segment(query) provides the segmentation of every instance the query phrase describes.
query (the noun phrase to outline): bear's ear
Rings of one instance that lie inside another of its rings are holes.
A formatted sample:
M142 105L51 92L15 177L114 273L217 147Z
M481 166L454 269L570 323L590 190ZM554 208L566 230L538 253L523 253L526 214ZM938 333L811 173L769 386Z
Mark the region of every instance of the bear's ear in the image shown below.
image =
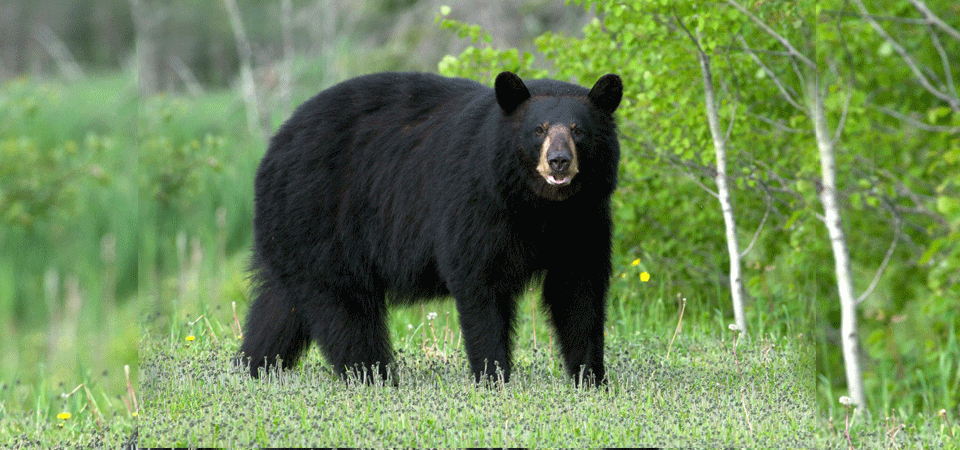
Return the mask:
M601 110L611 115L616 110L620 103L622 98L622 90L623 88L621 78L615 74L608 74L601 77L595 84L588 95L591 102Z
M507 114L511 114L518 106L530 97L529 91L519 76L511 72L505 71L499 74L495 81L495 89L497 101L502 110Z

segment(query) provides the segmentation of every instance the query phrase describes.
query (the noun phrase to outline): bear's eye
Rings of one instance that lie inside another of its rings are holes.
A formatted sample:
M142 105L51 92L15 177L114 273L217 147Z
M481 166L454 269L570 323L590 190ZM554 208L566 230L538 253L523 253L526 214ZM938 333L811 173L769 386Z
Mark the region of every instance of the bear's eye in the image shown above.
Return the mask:
M578 138L584 136L584 130L581 128L575 126L573 127L572 128L572 132L573 136Z
M537 125L535 129L535 132L537 136L542 136L546 134L546 130L543 125Z

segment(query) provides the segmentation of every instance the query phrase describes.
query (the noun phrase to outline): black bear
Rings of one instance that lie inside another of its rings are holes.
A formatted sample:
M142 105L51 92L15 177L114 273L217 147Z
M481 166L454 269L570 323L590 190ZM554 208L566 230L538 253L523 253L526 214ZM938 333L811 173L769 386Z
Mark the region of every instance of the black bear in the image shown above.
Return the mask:
M274 136L256 174L252 276L256 294L246 320L241 352L255 378L263 367L293 365L314 340L337 373L371 370L383 377L394 358L387 327L387 299L404 304L451 294L455 299L469 363L477 381L488 375L509 381L517 298L531 279L542 280L543 299L570 375L603 382L605 302L611 271L611 229L610 196L615 187L620 151L613 114L622 99L622 81L616 74L603 75L591 89L555 80L523 80L511 72L499 73L493 89L473 81L419 73L380 73L348 80L323 91L300 106Z

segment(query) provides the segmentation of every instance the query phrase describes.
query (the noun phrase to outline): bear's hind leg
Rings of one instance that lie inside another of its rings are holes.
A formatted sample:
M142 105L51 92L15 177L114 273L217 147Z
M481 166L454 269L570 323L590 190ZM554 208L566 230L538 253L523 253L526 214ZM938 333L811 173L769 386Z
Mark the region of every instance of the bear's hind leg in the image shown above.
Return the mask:
M261 368L269 369L275 366L278 358L285 369L295 364L310 342L310 336L302 320L283 290L267 281L257 288L256 297L249 310L240 351L242 365L248 362L251 377L258 378Z
M338 375L345 378L350 371L359 378L363 379L366 372L366 382L374 381L370 378L374 372L383 380L387 380L387 368L393 364L393 354L386 323L387 315L385 297L383 293L365 293L358 289L347 292L325 292L318 297L305 312L304 318L310 325L311 334L320 345L325 356Z

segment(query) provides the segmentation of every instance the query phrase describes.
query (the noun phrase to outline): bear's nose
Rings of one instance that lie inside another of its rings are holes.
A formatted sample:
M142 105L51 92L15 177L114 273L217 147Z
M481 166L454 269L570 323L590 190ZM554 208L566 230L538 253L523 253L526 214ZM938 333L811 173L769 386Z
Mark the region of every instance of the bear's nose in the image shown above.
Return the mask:
M552 172L555 174L562 174L566 172L570 166L571 156L566 152L558 151L548 156L548 163Z

